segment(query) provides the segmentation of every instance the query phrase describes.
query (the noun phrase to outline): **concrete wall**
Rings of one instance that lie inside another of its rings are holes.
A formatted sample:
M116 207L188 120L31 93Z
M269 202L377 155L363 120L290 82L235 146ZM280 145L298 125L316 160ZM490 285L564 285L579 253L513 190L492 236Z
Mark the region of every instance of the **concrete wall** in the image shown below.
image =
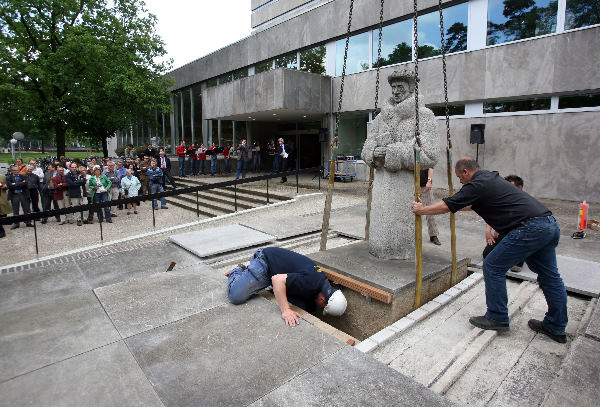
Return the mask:
M204 119L212 119L282 109L316 113L329 112L331 104L331 78L320 75L294 70L280 68L204 90L202 96L202 110Z
M269 21L279 16L295 9L313 0L278 0L278 1L262 9L257 12L252 13L251 20L251 24L252 28ZM320 4L321 3L327 2L332 0L321 0Z
M328 41L336 37L345 36L350 0L336 0L320 7L264 31L259 32L177 69L169 73L175 80L175 84L172 89L178 89L210 78L225 73L224 69L231 71L311 45ZM361 0L354 3L352 30L360 30L370 27L375 27L379 21L379 13L372 10L379 10L381 0ZM384 10L384 21L406 15L412 12L413 2L406 0L385 2ZM428 9L437 6L438 2L434 0L419 0L419 10ZM442 1L446 3L451 1Z

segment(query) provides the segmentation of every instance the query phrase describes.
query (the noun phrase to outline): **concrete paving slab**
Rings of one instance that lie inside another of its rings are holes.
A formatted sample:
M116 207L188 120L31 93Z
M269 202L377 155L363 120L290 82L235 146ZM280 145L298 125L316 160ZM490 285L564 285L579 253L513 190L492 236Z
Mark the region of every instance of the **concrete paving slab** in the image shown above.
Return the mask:
M200 259L183 249L165 241L159 244L126 252L113 253L93 259L77 261L80 267L92 289L124 281L141 276L165 271L173 260L177 263L175 271L181 268L201 263Z
M340 234L340 235L363 240L365 239L366 211L366 203L363 205L357 205L345 208L340 208L339 210L332 213L330 221L330 229Z
M288 216L264 217L256 217L244 222L242 225L249 228L274 236L279 240L302 235L319 231L322 229L322 220L316 217Z
M52 301L33 305L16 310L5 312L0 315L0 382L14 377L110 343L121 338L91 291L90 291L84 294L58 298Z
M559 406L590 406L597 405L600 395L600 342L589 338L579 336L572 342L570 353L562 366L560 375L556 379L550 388L545 400L542 405L550 407Z
M168 273L163 272L117 284L96 289L95 293L120 334L124 337L128 337L180 319L228 302L226 291L226 279L199 275Z
M600 297L600 263L561 255L557 255L558 268L567 290L569 292L580 294L592 297ZM537 275L530 270L526 263L520 272L515 272L509 271L506 276L528 281L537 281Z
M326 406L330 405L345 406L449 406L454 405L447 400L409 378L378 362L370 356L350 347L345 347L305 372L255 402L252 406L258 407L277 406Z
M406 287L415 286L415 262L402 260L383 260L370 255L368 251L368 242L363 241L307 255L320 265L392 293L396 294ZM450 265L449 255L443 256L439 252L423 247L423 279L432 278L444 272Z
M8 406L45 406L68 407L141 406L157 407L164 406L123 342L117 342L78 356L46 367L0 384L1 404Z
M595 306L588 325L586 328L585 335L594 339L600 341L600 301L598 301Z
M170 236L168 240L179 246L200 257L207 257L213 255L264 244L276 240L276 237L238 224L190 232Z
M53 300L58 298L84 292L89 291L89 287L83 276L74 262L35 268L24 271L5 274L0 276L0 310L3 312Z
M292 328L283 323L278 306L263 298L257 297L240 306L229 304L217 307L181 320L126 339L127 344L164 403L169 406L214 405L246 405L256 400L344 346L341 342L307 323L303 322Z

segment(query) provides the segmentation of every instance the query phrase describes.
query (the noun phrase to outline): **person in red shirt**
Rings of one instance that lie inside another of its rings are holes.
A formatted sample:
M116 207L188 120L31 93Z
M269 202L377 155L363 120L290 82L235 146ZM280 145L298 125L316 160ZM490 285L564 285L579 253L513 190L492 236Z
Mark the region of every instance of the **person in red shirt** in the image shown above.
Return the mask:
M192 143L190 147L187 149L187 153L189 156L190 168L190 172L192 176L197 176L198 174L198 169L197 162L198 158L197 153L198 148L196 147L194 143Z
M230 155L230 151L231 147L229 143L224 147L223 153L225 162L225 173L230 173L231 171Z
M52 179L52 183L54 187L54 201L57 202L58 207L62 209L68 206L68 199L64 193L64 191L67 187L66 178L64 174L64 169L60 164L56 168L56 175ZM58 224L65 224L65 220L62 219L62 216L60 216L61 220Z
M186 147L185 142L183 139L180 144L177 148L177 153L179 166L178 173L179 177L185 177L185 163Z
M217 156L217 148L215 143L213 142L211 146L208 150L207 155L209 155L211 160L211 166L210 170L211 176L214 176L216 172Z
M200 166L199 173L200 171L203 175L207 175L206 170L206 153L207 149L205 147L203 143L202 142L199 148L198 149L198 153L197 151L199 162L200 160Z

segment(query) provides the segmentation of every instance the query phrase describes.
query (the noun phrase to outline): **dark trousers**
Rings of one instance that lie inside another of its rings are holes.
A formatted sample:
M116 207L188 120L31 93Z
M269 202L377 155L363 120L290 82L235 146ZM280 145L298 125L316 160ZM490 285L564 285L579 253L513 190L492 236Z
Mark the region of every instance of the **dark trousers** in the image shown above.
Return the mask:
M0 238L2 238L6 236L6 233L4 228L3 225L0 225ZM8 215L0 215L0 218L6 217Z
M280 156L279 169L282 172L288 171L288 158L284 158ZM286 176L282 176L281 181L283 182L287 182L287 178Z
M51 193L42 195L42 207L44 211L47 211L52 209L52 204L54 209L59 209L58 202L53 199L53 192ZM56 219L59 223L61 219L59 216L55 216ZM42 220L47 221L47 217Z
M14 216L18 216L20 206L22 209L24 214L28 214L31 212L30 207L30 202L29 198L22 191L21 193L13 193L11 201ZM27 224L31 224L31 220L25 223ZM14 223L18 225L18 221Z
M31 203L31 210L35 212L40 212L39 203L39 194L37 189L29 189L29 195Z
M166 183L168 179L169 184L174 188L176 188L176 186L173 178L169 170L165 169L163 169L163 184L162 182L163 188L166 188ZM151 185L150 183L150 187L151 189Z

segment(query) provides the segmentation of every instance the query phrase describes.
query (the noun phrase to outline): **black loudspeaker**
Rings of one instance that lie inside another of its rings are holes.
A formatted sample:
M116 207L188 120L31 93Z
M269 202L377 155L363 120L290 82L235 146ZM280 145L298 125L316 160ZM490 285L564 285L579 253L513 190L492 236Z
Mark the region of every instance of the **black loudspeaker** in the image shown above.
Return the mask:
M485 128L485 124L471 124L470 139L470 144L483 144L485 143L484 134Z
M320 128L319 131L319 142L328 142L328 135L329 131L328 128Z

